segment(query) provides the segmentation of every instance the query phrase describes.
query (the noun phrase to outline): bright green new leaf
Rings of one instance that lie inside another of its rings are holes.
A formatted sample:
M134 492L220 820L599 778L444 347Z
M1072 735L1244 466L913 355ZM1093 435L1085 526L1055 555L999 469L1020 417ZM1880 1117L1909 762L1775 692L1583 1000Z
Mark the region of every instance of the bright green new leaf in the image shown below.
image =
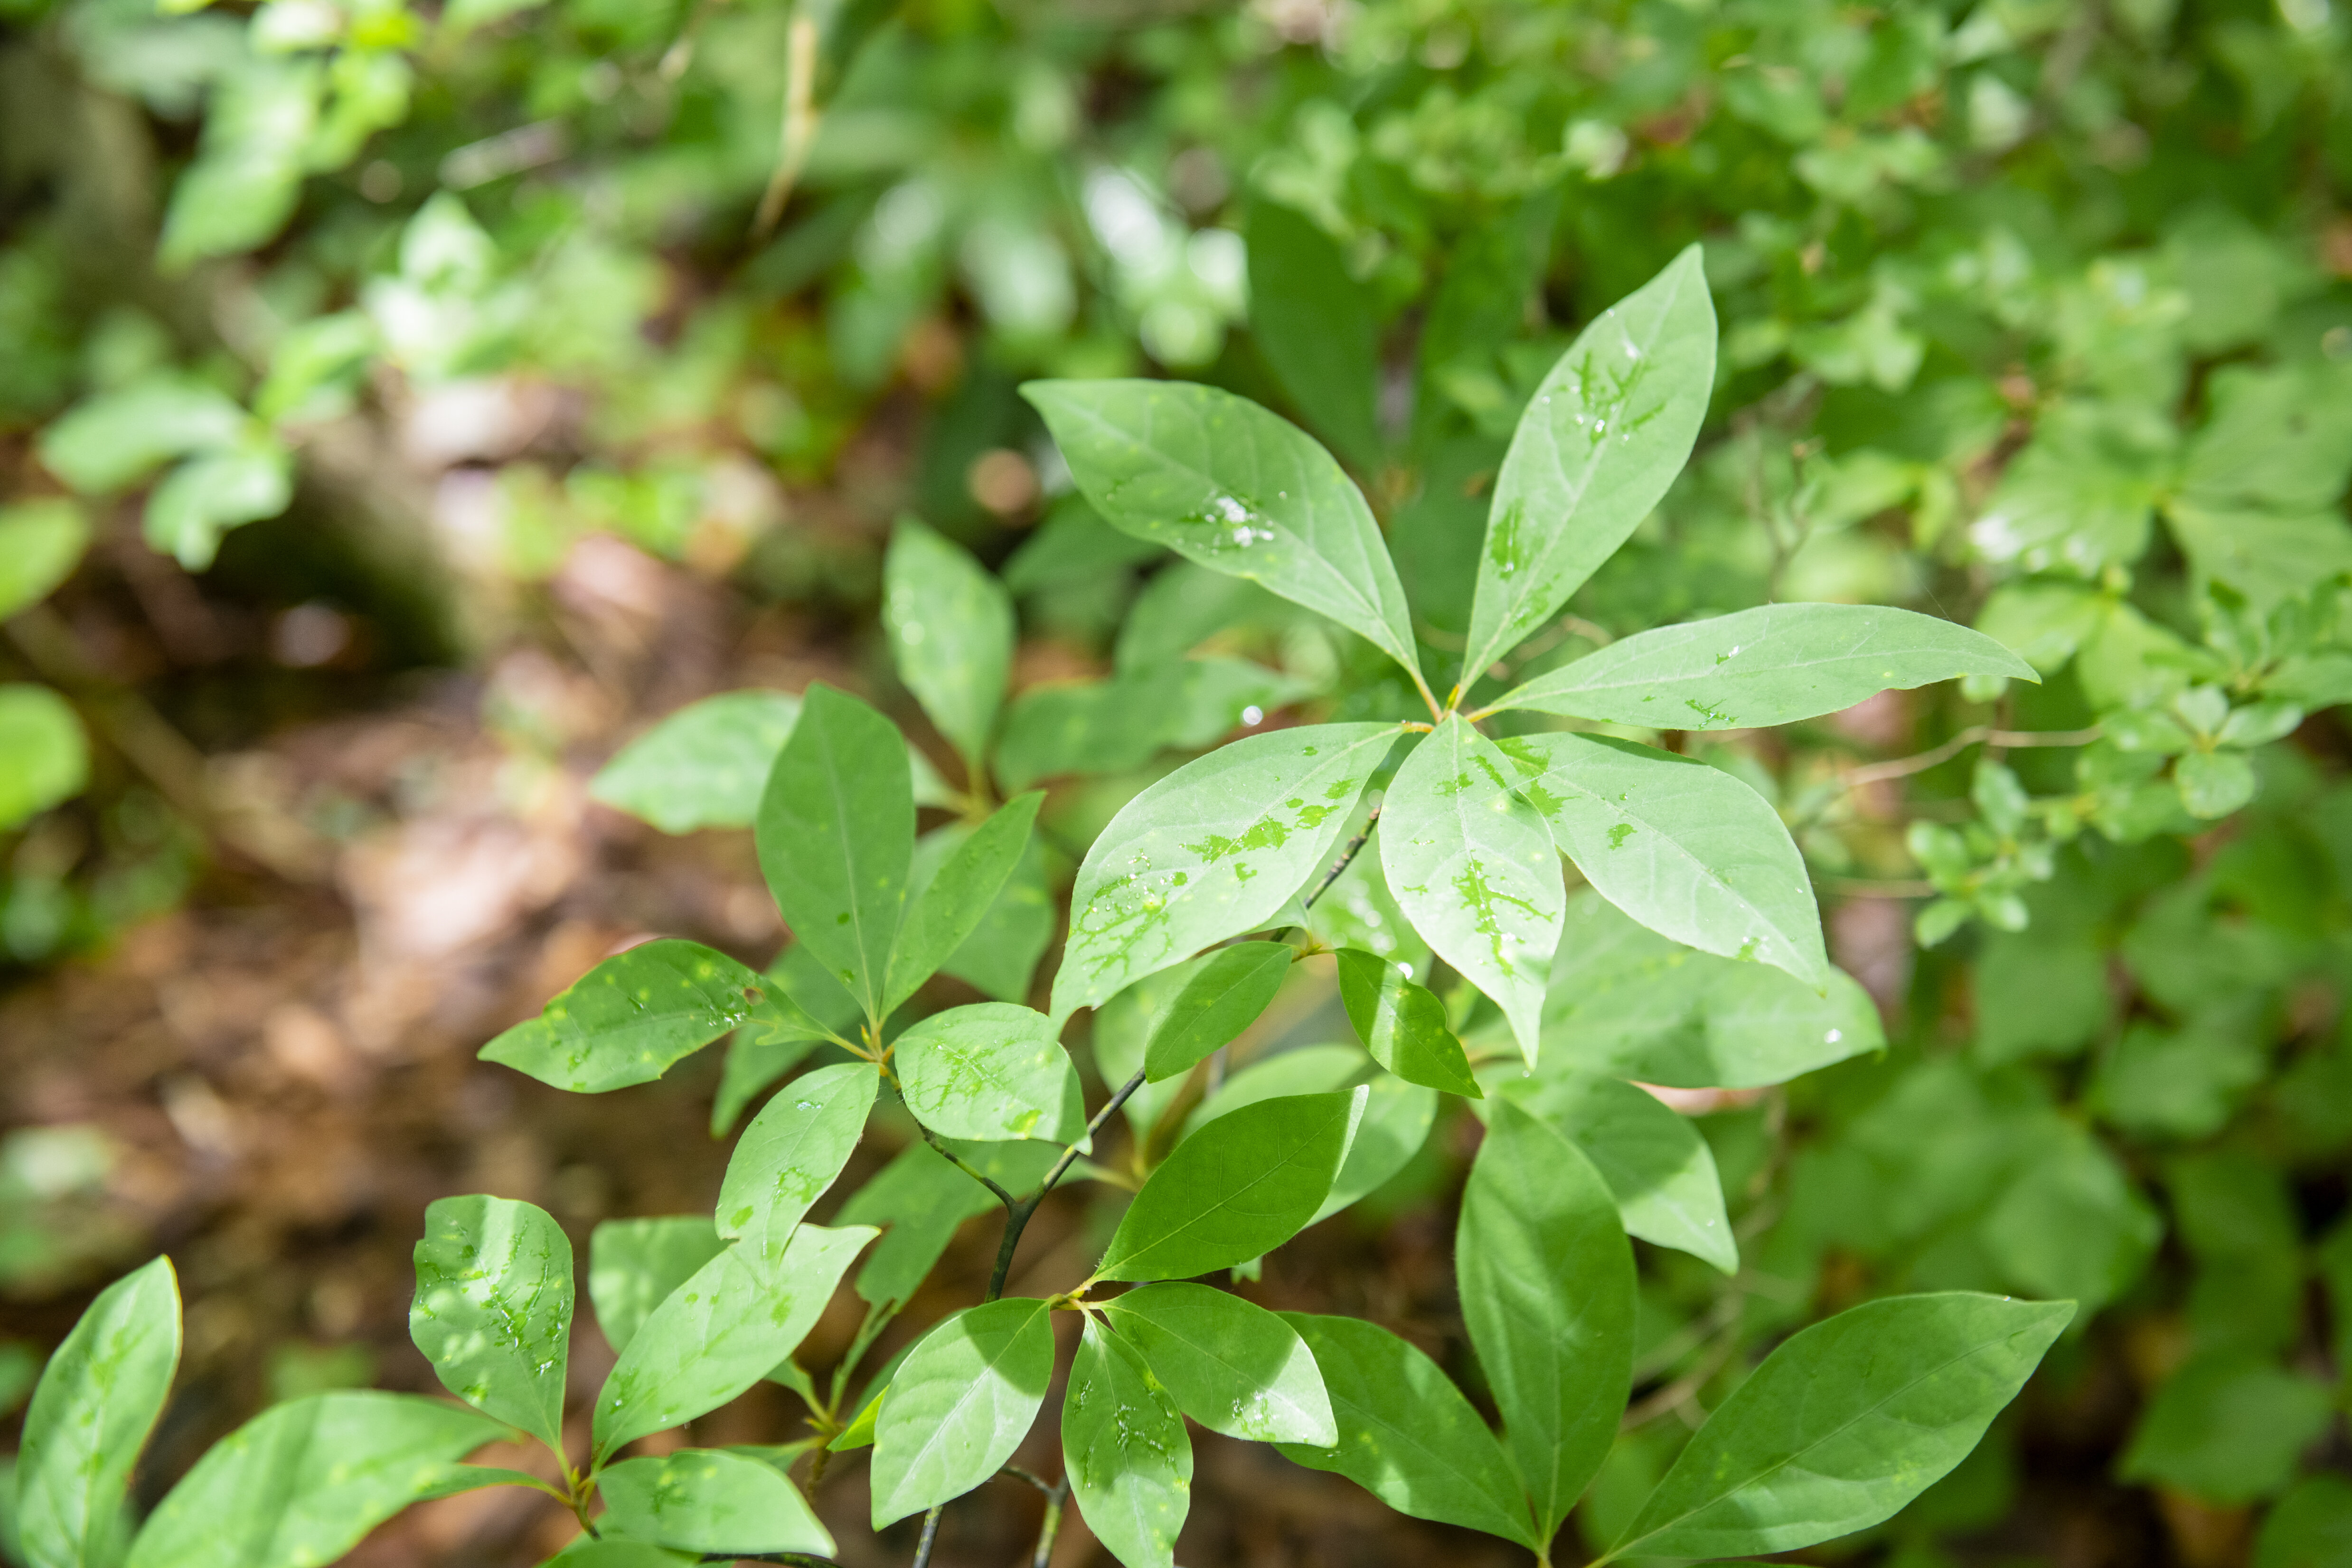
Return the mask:
M234 446L197 454L171 471L150 493L142 517L142 534L148 543L193 572L212 565L223 533L243 524L278 516L290 502L293 491L292 453L268 434L249 434Z
M1328 1448L1339 1441L1331 1406L1314 1358L1296 1330L1276 1315L1231 1293L1198 1284L1173 1282L1146 1285L1111 1299L1103 1309L1111 1326L1136 1349L1182 1412L1210 1429L1245 1440L1291 1442Z
M1851 977L1832 969L1826 995L1778 969L1699 952L1652 932L1588 889L1570 899L1543 1018L1548 1054L1581 1070L1676 1087L1751 1087L1782 1082L1822 1066L1884 1048L1884 1029L1874 1002Z
M766 781L755 826L760 864L789 927L856 998L870 1019L883 1018L891 950L898 930L914 840L915 805L905 743L889 721L864 702L817 684L803 695L802 714Z
M979 777L1009 676L1017 627L1011 595L969 552L913 518L899 518L885 557L882 612L898 674L939 729L959 750L971 777Z
M800 699L785 693L754 689L722 694L683 706L624 747L595 775L589 787L592 799L640 818L666 832L683 833L707 827L751 826L767 778L799 717Z
M1456 1271L1464 1318L1504 1421L1504 1440L1531 1496L1539 1537L1549 1540L1576 1503L1609 1450L1630 1388L1635 1311L1634 1265L1613 1196L1597 1170L1572 1144L1507 1099L1496 1103L1465 1189L1456 1241Z
M663 1301L725 1249L709 1218L698 1215L604 1221L591 1235L588 1289L601 1331L616 1355L625 1351L640 1326Z
M1556 841L1604 898L1660 934L1712 954L1780 967L1819 990L1828 984L1829 966L1811 878L1786 827L1765 800L1728 772L1670 753L1605 737L1552 733L1505 740L1499 747L1514 766L1518 792L1540 812Z
M795 1231L781 1260L764 1267L741 1256L740 1246L720 1252L661 1301L629 1341L596 1400L593 1426L594 1457L599 1462L635 1437L679 1425L734 1399L791 1354L822 1313L843 1273L876 1232L866 1226L828 1228L804 1224Z
M1190 1439L1177 1405L1135 1348L1089 1316L1073 1363L1062 1413L1062 1447L1072 1498L1093 1534L1127 1568L1172 1568L1174 1544L1188 1511L1193 1464Z
M440 1199L427 1207L424 1237L414 1249L416 1288L409 1320L411 1336L446 1389L493 1417L528 1432L560 1451L564 1393L574 1297L573 1256L569 1240L551 1215L530 1204L485 1195Z
M961 841L908 909L890 957L885 1011L894 1009L956 953L988 915L1001 890L1024 855L1043 792L1036 790L1009 801Z
M1413 926L1441 956L1501 1008L1530 1064L1538 1058L1543 998L1552 956L1559 943L1566 892L1557 848L1541 815L1514 788L1517 776L1513 761L1458 715L1450 717L1408 756L1386 794L1378 837L1386 880Z
M763 981L758 974L707 946L667 937L640 945L605 960L547 1004L540 1017L507 1030L480 1049L480 1059L502 1063L556 1087L581 1093L602 1092L658 1079L670 1066L750 1019Z
M376 1525L412 1502L467 1489L480 1479L457 1462L471 1450L509 1436L508 1427L474 1410L410 1395L371 1391L338 1391L303 1397L271 1407L213 1447L158 1505L133 1542L125 1568L311 1568L341 1557Z
M1287 974L1297 951L1283 942L1241 942L1217 951L1191 974L1183 987L1159 1014L1145 1047L1146 1081L1161 1082L1184 1071L1236 1037L1265 1011Z
M1689 1121L1633 1083L1549 1062L1534 1076L1497 1073L1496 1092L1519 1105L1580 1148L1607 1183L1628 1234L1697 1256L1727 1274L1737 1272L1738 1259L1716 1164L1709 1145Z
M688 1448L662 1457L630 1459L607 1467L598 1477L598 1492L607 1505L600 1526L607 1535L720 1557L758 1553L800 1552L830 1557L835 1543L793 1484L777 1468L723 1450Z
M1400 1512L1472 1529L1541 1550L1524 1492L1501 1446L1458 1389L1423 1352L1373 1323L1348 1317L1283 1313L1314 1354L1330 1401L1339 1438L1335 1448L1280 1444L1283 1455L1307 1468L1342 1474Z
M1035 1417L1053 1374L1055 1346L1047 1306L1043 1300L1012 1297L960 1312L931 1329L900 1365L877 1417L872 1474L872 1520L876 1529L971 1490L995 1474L1018 1447Z
M1538 677L1496 701L1495 709L1528 709L1664 730L1701 730L1775 726L1839 711L1885 689L1906 689L1969 674L2039 681L2032 666L1989 636L1949 621L1897 609L1827 603L1776 604L1633 634Z
M0 755L9 758L5 768L0 768L0 831L5 831L82 791L88 780L89 749L81 721L66 700L49 687L26 683L0 684Z
M1057 1039L1058 1030L1048 1017L1015 1004L981 1002L933 1014L897 1037L892 1055L906 1105L928 1128L945 1136L985 1140L1036 1138L1066 1143L1078 1136L1085 1125L1082 1093L1075 1065Z
M2011 1400L2074 1314L2074 1304L1952 1292L1874 1300L1807 1328L1784 1342L1713 1412L1608 1555L1695 1557L1788 1551L1863 1529L1892 1515L1970 1453L1992 1419Z
M45 598L71 574L81 559L89 540L89 526L79 506L63 497L45 497L0 507L0 621Z
M1714 386L1717 327L1698 246L1693 244L1647 285L1603 313L1580 334L1545 378L1523 413L1495 483L1464 668L1472 678L1546 622L1618 548L1665 492L1690 455Z
M232 399L208 384L173 374L158 374L87 400L43 429L38 449L43 465L78 492L93 495L127 488L169 458L232 445L247 427L247 413Z
M1118 813L1090 848L1074 885L1069 940L1052 992L1054 1017L1097 1005L1135 981L1227 937L1255 929L1276 915L1324 863L1360 792L1399 734L1391 724L1306 726L1244 738L1201 758L1140 792Z
M175 1274L168 1259L161 1256L101 1291L48 1360L26 1416L14 1480L16 1540L30 1568L111 1568L122 1559L131 1474L165 1402L181 1349L180 1305Z
M1213 388L1187 382L1103 380L1030 382L1021 391L1044 416L1082 493L1111 524L1138 538L1162 543L1199 564L1254 581L1359 633L1417 676L1419 668L1403 591L1369 506L1338 464L1310 436L1254 402Z
M1293 1095L1259 1102L1220 1117L1187 1139L1154 1171L1126 1212L1093 1278L1099 1280L1139 1281L1186 1279L1249 1261L1287 1239L1312 1218L1328 1194L1365 1105L1365 1090Z
M1344 949L1336 954L1342 1001L1356 1032L1372 1056L1395 1075L1410 1082L1474 1098L1484 1097L1459 1040L1453 1034L1443 1002L1388 960L1359 950Z
M854 1061L817 1069L797 1079L786 1092L775 1095L747 1127L728 1165L716 1211L718 1234L739 1243L738 1255L761 1269L779 1266L796 1228L812 1205L837 1177L861 1137L880 1082L871 1063Z
M1376 463L1381 451L1374 402L1380 381L1379 329L1369 290L1351 275L1338 243L1309 219L1289 206L1260 200L1249 209L1246 232L1252 338L1285 392L1314 429L1361 472Z

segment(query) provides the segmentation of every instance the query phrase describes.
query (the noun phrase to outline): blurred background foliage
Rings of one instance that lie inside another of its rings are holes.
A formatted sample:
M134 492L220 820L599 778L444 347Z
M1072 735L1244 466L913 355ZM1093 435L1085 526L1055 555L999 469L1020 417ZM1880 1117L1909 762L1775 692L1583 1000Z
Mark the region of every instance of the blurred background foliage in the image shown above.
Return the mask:
M1597 1540L1765 1338L1875 1291L1963 1287L2083 1298L2088 1312L1980 1458L1839 1561L2306 1565L2352 1562L2345 1402L2352 1364L2352 785L2338 705L2352 698L2352 21L2326 0L1258 0L1234 6L1168 0L0 0L0 934L23 1082L0 1153L0 1278L34 1338L143 1239L234 1229L254 1148L310 1092L365 1123L371 1085L469 1081L414 1063L533 1008L629 928L687 928L763 960L778 935L728 834L655 841L586 806L585 780L623 739L694 696L828 675L892 702L937 761L940 804L1052 781L1038 901L1121 801L1190 750L1262 722L1400 712L1405 687L1331 625L1109 531L1081 503L1015 386L1025 375L1175 374L1238 390L1307 423L1360 476L1401 559L1433 683L1514 678L1633 629L1790 598L1901 603L1977 624L2026 654L2043 684L1893 695L1788 735L1665 737L1756 784L1788 817L1819 876L1837 954L1888 1016L1889 1050L1772 1091L1685 1097L1718 1158L1749 1260L1738 1281L1645 1252L1646 1398L1586 1511ZM1487 484L1521 404L1577 327L1698 239L1726 331L1712 424L1686 477L1519 670L1458 670ZM977 552L1017 596L1024 637L991 780L933 744L890 674L881 555L902 512ZM354 1359L300 1342L372 1333L377 1318L296 1267L309 1310L217 1328L213 1354L280 1337L271 1385L311 1387ZM1446 1335L1451 1304L1381 1285L1412 1248L1366 1233L1320 1296ZM324 1272L340 1222L415 1195L395 1180L358 1186L215 1272L247 1281L306 1225ZM514 1181L554 1185L568 1222L656 1199L543 1148ZM1370 1211L1403 1218L1458 1181L1463 1143L1445 1131ZM1645 975L1635 956L1562 967L1594 987ZM213 910L284 914L226 937ZM122 1059L62 1088L60 1059Z

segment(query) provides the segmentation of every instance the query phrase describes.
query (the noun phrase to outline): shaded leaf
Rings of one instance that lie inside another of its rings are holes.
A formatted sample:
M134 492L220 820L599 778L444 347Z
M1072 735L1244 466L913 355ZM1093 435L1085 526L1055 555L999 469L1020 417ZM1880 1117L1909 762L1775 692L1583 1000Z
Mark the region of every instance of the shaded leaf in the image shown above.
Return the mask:
M1139 768L1167 748L1197 749L1212 746L1234 729L1253 727L1277 708L1307 694L1306 684L1247 660L1215 656L1180 659L1105 681L1043 683L1026 689L1010 706L997 754L996 773L1006 789L1020 789L1045 778L1071 774L1098 774Z
M604 1221L591 1234L588 1288L600 1329L616 1355L625 1351L640 1326L662 1301L724 1249L725 1244L708 1216L682 1216Z
M890 956L885 1011L892 1010L909 997L957 951L987 917L997 896L1028 849L1032 828L1044 794L1040 791L1023 795L1006 803L957 843L919 894L911 898Z
M682 833L707 827L751 826L766 780L800 714L800 699L786 693L752 689L722 694L681 707L620 750L591 780L590 794L594 800L643 819L666 832Z
M488 1415L535 1436L560 1452L571 1326L574 1308L573 1256L569 1240L551 1215L530 1204L484 1195L439 1199L427 1207L424 1236L413 1251L417 1287L409 1315L410 1334L445 1387Z
M480 1059L499 1062L553 1086L577 1092L602 1092L658 1079L673 1064L751 1019L762 983L760 975L713 949L684 939L664 938L640 945L604 961L545 1006L541 1016L504 1031L481 1049Z
M1276 942L1241 942L1214 952L1192 972L1155 1019L1145 1051L1147 1082L1161 1082L1184 1071L1241 1033L1265 1011L1286 977L1296 953L1288 945Z
M1342 950L1335 955L1342 999L1352 1026L1370 1054L1392 1073L1407 1082L1473 1098L1484 1097L1459 1040L1452 1032L1444 1007L1432 992L1412 981L1394 963L1359 950Z
M1633 1083L1549 1062L1532 1077L1496 1073L1497 1093L1515 1102L1580 1148L1608 1184L1626 1231L1649 1242L1689 1252L1729 1275L1738 1269L1738 1252L1713 1153L1692 1123Z
M1381 446L1376 421L1375 396L1380 379L1377 323L1369 290L1350 275L1338 243L1309 219L1288 206L1259 200L1249 208L1246 229L1251 335L1282 388L1315 430L1360 471L1377 461Z
M1011 596L1003 585L964 549L910 517L899 517L884 560L882 615L898 674L939 729L961 753L971 776L979 777L1009 677L1016 625Z
M877 1529L970 1490L992 1476L1009 1459L1034 1421L1054 1372L1054 1338L1045 1301L1011 1297L955 1313L929 1331L900 1365L877 1417L872 1474L872 1521Z

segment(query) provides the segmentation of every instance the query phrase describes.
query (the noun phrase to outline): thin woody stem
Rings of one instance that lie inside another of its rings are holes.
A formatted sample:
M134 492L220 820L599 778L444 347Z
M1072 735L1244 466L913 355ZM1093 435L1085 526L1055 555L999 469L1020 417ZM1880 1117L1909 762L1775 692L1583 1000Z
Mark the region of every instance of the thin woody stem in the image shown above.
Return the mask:
M1031 1559L1031 1568L1050 1568L1051 1558L1069 1488L1066 1476L1046 1491L1046 1502L1037 1543Z

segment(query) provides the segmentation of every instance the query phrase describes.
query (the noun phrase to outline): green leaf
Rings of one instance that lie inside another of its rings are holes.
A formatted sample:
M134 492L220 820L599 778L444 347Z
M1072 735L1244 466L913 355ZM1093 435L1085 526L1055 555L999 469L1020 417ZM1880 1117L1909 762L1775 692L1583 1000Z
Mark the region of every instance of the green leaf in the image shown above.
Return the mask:
M81 559L91 537L89 524L79 506L63 497L44 497L0 507L0 621L42 600L70 575Z
M2352 1560L2352 1482L2330 1474L2306 1476L2282 1498L2264 1521L2254 1548L2253 1568L2326 1568Z
M1884 689L1906 689L1969 674L2039 681L2031 665L1983 633L1945 620L1895 609L1825 602L1769 605L1632 635L1532 680L1495 702L1494 709L1528 709L1666 731L1771 727L1843 710Z
M1627 1233L1648 1241L1688 1252L1730 1275L1738 1269L1738 1252L1713 1153L1695 1126L1644 1090L1615 1078L1582 1072L1549 1061L1539 1073L1528 1077L1498 1075L1497 1093L1517 1103L1580 1149L1607 1183Z
M790 1090L772 1098L746 1129L728 1165L717 1206L717 1231L721 1237L740 1242L738 1256L759 1268L779 1266L795 1229L812 1205L835 1180L859 1142L878 1089L879 1076L872 1063L855 1061L816 1069L795 1081Z
M1025 853L1043 791L1023 795L1006 803L959 843L908 909L890 957L885 1011L893 1010L944 964L981 925L1006 882Z
M1192 1283L1155 1283L1125 1292L1105 1304L1106 1319L1136 1350L1183 1413L1210 1429L1244 1440L1291 1442L1328 1448L1339 1441L1329 1400L1312 1354L1293 1327L1275 1314L1228 1292Z
M2030 443L2011 459L1969 535L1979 554L1992 562L2013 563L2028 572L2061 571L2083 578L2096 578L2109 566L2129 564L2147 549L2152 508L2167 479L2175 432L2169 419L2134 403L2059 402L2041 415Z
M1330 1400L1339 1439L1336 1448L1282 1443L1280 1452L1299 1465L1343 1475L1402 1513L1472 1529L1541 1551L1522 1489L1501 1446L1458 1389L1423 1352L1372 1323L1348 1317L1283 1313L1314 1354Z
M2095 1307L2122 1294L2144 1271L2165 1235L2162 1219L2114 1153L2083 1127L2056 1120L2032 1143L2031 1154L1990 1206L1978 1230L1980 1245L2005 1283L2040 1296L2066 1295Z
M1187 1139L1154 1171L1126 1212L1093 1279L1142 1281L1190 1278L1244 1263L1283 1243L1311 1219L1329 1192L1364 1106L1365 1092L1286 1095L1246 1106L1221 1117Z
M1241 942L1215 952L1191 973L1183 987L1158 1015L1144 1050L1147 1082L1161 1082L1184 1071L1236 1037L1265 1010L1287 974L1297 951L1283 942Z
M1437 1092L1376 1071L1366 1053L1353 1045L1326 1044L1288 1048L1243 1067L1191 1115L1184 1130L1188 1137L1212 1122L1246 1105L1280 1096L1366 1087L1366 1103L1330 1191L1308 1223L1315 1224L1365 1197L1400 1171L1424 1145L1439 1107Z
M1369 290L1351 275L1338 244L1310 219L1284 204L1259 200L1249 208L1246 229L1251 336L1284 391L1315 430L1360 471L1370 468L1381 454L1374 400L1380 382L1378 328Z
M1531 1496L1539 1538L1549 1540L1598 1470L1614 1438L1631 1382L1635 1307L1634 1265L1613 1196L1599 1173L1574 1145L1509 1100L1497 1103L1465 1190L1454 1260L1464 1319L1504 1420L1504 1440Z
M15 1521L23 1560L36 1568L110 1568L122 1560L131 1475L167 1397L181 1350L180 1305L174 1271L168 1259L161 1256L100 1291L41 1371L25 1422L14 1481Z
M995 1001L1020 1002L1029 998L1037 964L1059 933L1060 912L1044 847L1034 833L993 900L975 927L941 967L941 971L969 983ZM911 891L918 894L927 886L926 844L934 838L958 842L971 831L961 823L950 823L919 842Z
M781 1260L764 1267L733 1246L721 1252L660 1301L622 1351L596 1401L593 1421L593 1452L598 1464L633 1438L679 1425L734 1399L793 1353L821 1314L851 1261L877 1232L868 1227L824 1228L804 1224L795 1231Z
M1044 416L1081 491L1108 521L1132 536L1164 544L1197 564L1254 581L1358 632L1418 678L1418 664L1403 592L1370 507L1339 466L1310 436L1254 402L1216 389L1187 382L1108 380L1030 382L1021 392Z
M1116 815L1089 850L1073 889L1070 935L1054 986L1052 1010L1056 1020L1105 1000L1135 981L1218 941L1258 928L1279 913L1325 862L1360 792L1399 734L1392 725L1350 724L1300 727L1244 738L1188 764L1137 795Z
M931 1329L901 1364L878 1416L872 1473L872 1521L876 1529L971 1490L994 1475L1016 1449L1034 1421L1053 1375L1055 1345L1047 1305L1042 1299L1008 1298L957 1312Z
M476 1411L414 1396L373 1391L336 1391L282 1403L248 1422L208 1450L155 1509L134 1541L125 1568L310 1568L339 1559L380 1522L412 1502L467 1488L471 1479L457 1461L473 1449L509 1436L509 1428Z
M1088 1316L1070 1373L1062 1415L1062 1445L1071 1495L1091 1532L1127 1568L1173 1568L1173 1547L1188 1511L1193 1463L1190 1439L1177 1405L1134 1347Z
M962 1220L999 1208L999 1200L982 1185L924 1142L911 1144L846 1200L839 1213L840 1223L884 1227L884 1234L857 1275L855 1287L861 1299L873 1305L907 1301L933 1268ZM1059 1153L1047 1144L1027 1145L1052 1158Z
M211 96L197 158L180 176L173 189L158 249L158 262L169 273L197 260L247 251L273 238L292 213L300 193L306 152L316 131L327 75L320 58L252 56L225 76Z
M1530 1064L1538 1059L1543 997L1566 896L1557 849L1541 816L1513 787L1517 774L1511 760L1458 715L1448 717L1407 757L1385 795L1378 836L1386 880L1415 930L1450 964L1501 1008Z
M721 1082L713 1101L712 1136L723 1136L756 1096L784 1076L824 1040L843 1039L857 1019L857 1004L806 948L795 943L778 956L761 980L761 996L750 1017L730 1040Z
M1066 1143L1078 1136L1085 1125L1082 1093L1075 1065L1058 1040L1058 1029L1047 1016L1014 1004L980 1002L934 1014L896 1037L892 1057L907 1107L929 1128L945 1136L985 1140L1041 1139Z
M703 1561L699 1555L677 1552L647 1542L594 1539L583 1533L540 1568L688 1568Z
M530 1204L485 1195L439 1199L427 1207L424 1236L413 1250L417 1286L409 1318L411 1336L446 1389L493 1417L531 1434L561 1452L563 1404L574 1297L573 1258L570 1241L551 1216Z
M688 1448L661 1457L635 1458L614 1464L599 1473L597 1490L608 1508L599 1524L608 1535L722 1557L757 1553L798 1552L831 1556L835 1543L793 1484L779 1469L755 1459L719 1450Z
M1780 970L1701 953L1649 931L1589 889L1570 899L1543 1018L1548 1057L1582 1070L1675 1087L1751 1087L1782 1082L1824 1065L1885 1048L1884 1027L1868 993L1843 973L1831 970L1826 995Z
M1721 956L1771 965L1820 990L1828 985L1829 966L1810 875L1785 825L1769 804L1738 778L1701 762L1612 737L1555 733L1508 739L1499 746L1515 768L1519 792L1538 810L1556 841L1603 898L1665 936Z
M592 1231L588 1286L600 1329L616 1355L625 1351L643 1322L666 1298L725 1249L709 1217L679 1216L602 1222Z
M0 831L12 829L39 813L81 792L89 778L89 747L81 721L64 698L46 686L29 684L0 684L0 755L9 758L9 766L0 772Z
M2242 1505L2283 1490L2295 1476L2302 1452L2322 1436L2333 1423L2328 1389L2253 1354L2224 1353L2195 1356L2162 1385L2148 1402L2116 1470L2120 1479L2159 1485L2221 1506Z
M1275 709L1309 693L1310 685L1246 660L1223 657L1181 658L1107 681L1044 683L1028 688L1012 704L998 748L996 768L1001 784L1011 790L1053 776L1101 774L1139 768L1168 748L1198 749L1209 747L1237 728L1254 727Z
M2075 1312L2074 1305L1953 1292L1871 1301L1803 1330L1779 1346L1694 1437L1608 1555L1690 1557L1786 1552L1863 1529L1891 1516L1968 1455L1995 1416L2011 1400Z
M667 833L683 833L708 827L745 827L753 824L765 782L800 714L800 699L784 693L754 689L721 694L680 708L620 750L592 779L589 793L593 800L636 816Z
M908 516L897 522L885 559L882 614L898 674L939 730L961 754L971 777L980 777L1010 673L1017 626L1010 592L968 552Z
M481 1049L479 1058L510 1066L543 1082L576 1092L603 1092L657 1079L677 1062L751 1019L762 982L760 975L711 948L687 940L666 938L636 946L603 962L546 1005L540 1017L507 1030Z
M253 433L234 446L198 454L174 468L150 493L142 517L142 536L155 549L173 556L184 569L196 572L212 565L222 534L233 528L280 515L290 502L293 491L292 454L270 435Z
M1602 314L1579 336L1545 378L1523 413L1496 479L1478 573L1465 671L1474 677L1555 614L1571 594L1612 554L1664 494L1691 452L1713 389L1717 328L1698 246L1693 244L1647 285Z
M83 402L42 430L38 449L43 465L79 494L101 494L127 488L169 459L234 444L249 426L246 412L234 401L209 384L173 373L154 374Z
M1355 1031L1373 1057L1396 1076L1408 1082L1473 1098L1484 1097L1460 1042L1452 1031L1444 1005L1433 993L1411 980L1395 963L1360 950L1344 949L1335 954L1343 1004Z
M859 700L816 684L804 694L802 714L768 778L755 826L760 865L793 932L857 1000L870 1020L884 1017L890 955L899 925L914 839L915 810L905 742L888 720Z

